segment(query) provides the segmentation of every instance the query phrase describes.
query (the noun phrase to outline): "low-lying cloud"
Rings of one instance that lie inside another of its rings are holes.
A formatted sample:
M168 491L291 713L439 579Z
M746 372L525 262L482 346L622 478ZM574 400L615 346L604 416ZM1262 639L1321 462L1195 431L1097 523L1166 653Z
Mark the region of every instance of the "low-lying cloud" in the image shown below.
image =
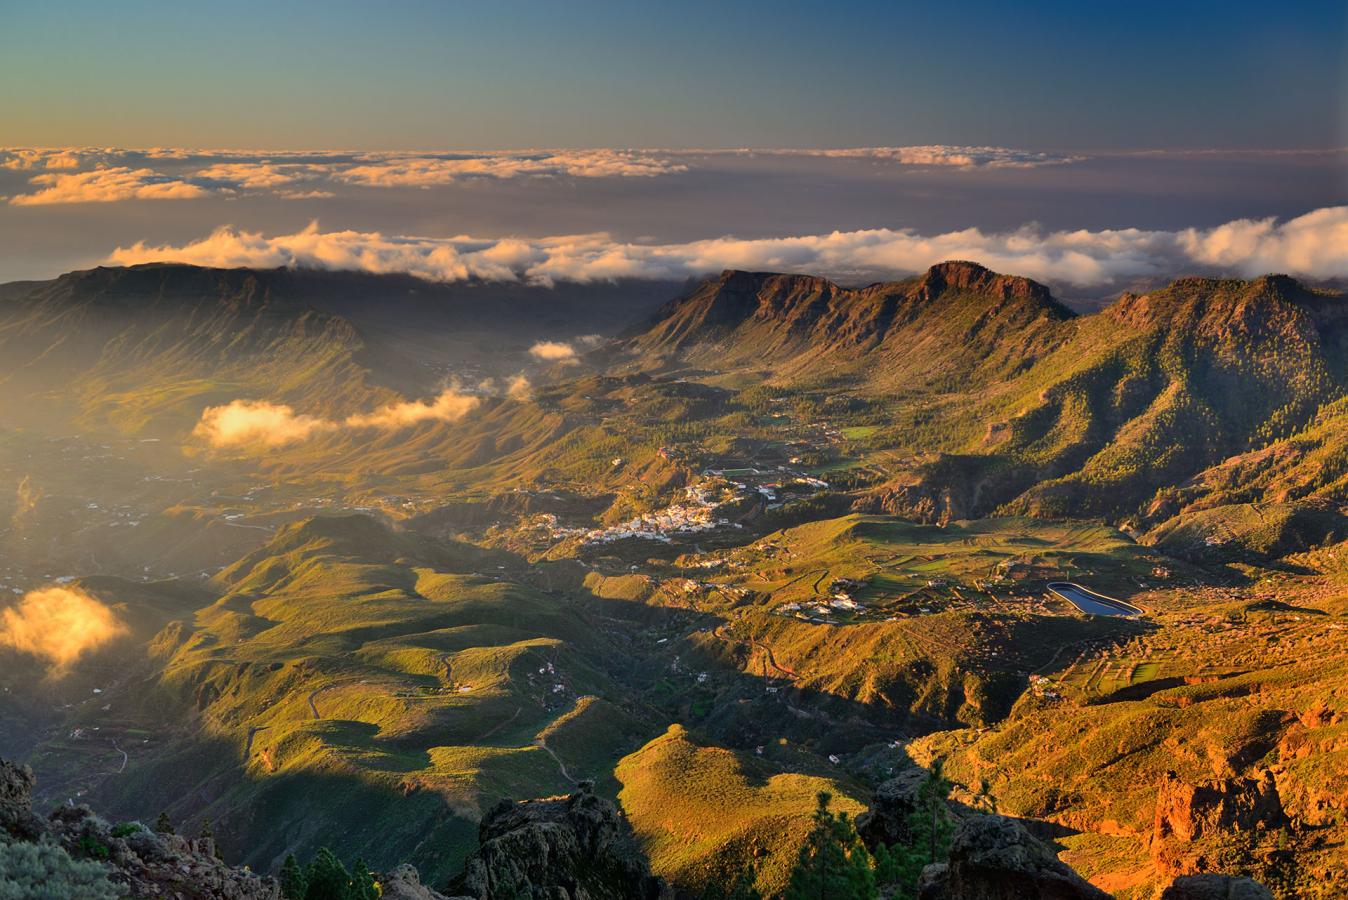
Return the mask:
M395 402L370 413L354 414L343 419L330 419L297 413L290 405L264 401L237 399L227 404L206 408L193 432L194 436L217 448L248 446L273 447L296 443L320 436L345 430L366 429L395 430L430 421L449 422L457 421L480 404L481 398L451 385L432 399Z
M28 592L16 606L0 611L0 647L6 647L44 659L47 663L51 674L58 676L68 671L81 657L114 639L128 633L128 629L110 608L82 591L66 587L51 587Z
M537 342L529 348L529 354L541 361L552 362L574 359L577 355L575 347L569 342L544 340Z
M256 444L267 446L277 446L304 440L319 432L335 430L337 423L310 416L296 414L291 406L263 401L235 400L225 405L206 408L193 433L216 447Z
M295 234L270 236L224 226L202 240L177 247L139 243L113 251L107 262L124 265L162 261L224 267L289 267L407 273L431 280L453 281L471 278L551 284L556 281L588 282L626 278L676 279L704 275L728 268L821 274L847 279L880 278L911 274L947 259L970 259L1002 272L1029 276L1063 289L1097 291L1140 279L1206 273L1251 277L1272 271L1319 279L1348 277L1348 207L1328 207L1283 222L1273 218L1235 220L1213 228L1169 231L1136 229L1046 231L1034 225L998 232L969 229L926 235L911 229L873 229L779 238L741 239L730 237L671 244L622 242L602 233L521 240L387 236L377 232L321 231L315 223ZM561 352L559 348L544 348L541 353Z

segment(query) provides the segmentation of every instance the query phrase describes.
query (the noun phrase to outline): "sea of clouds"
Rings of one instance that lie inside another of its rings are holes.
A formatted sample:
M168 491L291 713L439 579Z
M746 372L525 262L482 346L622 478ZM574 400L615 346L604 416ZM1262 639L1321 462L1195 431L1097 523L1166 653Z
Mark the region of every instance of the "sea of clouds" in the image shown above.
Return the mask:
M589 282L627 278L672 279L702 276L728 268L820 274L843 278L879 278L917 273L942 260L969 259L999 271L1032 277L1060 288L1101 289L1142 279L1206 273L1248 277L1275 272L1316 279L1348 278L1348 206L1322 208L1290 219L1236 219L1214 227L1171 230L1125 229L1047 231L1032 224L1009 231L959 230L925 235L913 229L867 229L775 238L743 239L730 236L678 243L648 243L616 240L604 233L523 239L405 236L348 230L324 231L316 222L292 234L266 235L225 226L201 239L174 246L140 242L113 250L106 262L122 265L167 261L222 267L291 267L409 274L435 281L474 279L551 284L558 281Z

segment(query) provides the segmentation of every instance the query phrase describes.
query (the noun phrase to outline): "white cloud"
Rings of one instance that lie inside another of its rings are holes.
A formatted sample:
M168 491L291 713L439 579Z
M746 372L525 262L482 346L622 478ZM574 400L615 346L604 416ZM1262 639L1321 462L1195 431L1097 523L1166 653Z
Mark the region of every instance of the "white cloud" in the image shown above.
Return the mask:
M480 404L480 398L463 392L456 387L449 387L430 401L412 401L395 403L373 413L349 416L343 424L351 428L375 428L396 429L428 421L452 422L461 418Z
M373 154L369 163L334 170L333 179L357 185L383 187L428 187L448 184L467 178L507 179L520 177L565 176L594 178L609 177L649 177L686 171L687 166L641 152L601 149L596 150L525 152L453 156L413 155L391 158Z
M109 607L80 590L66 587L51 587L28 592L18 604L0 612L0 645L48 660L50 674L57 676L63 674L85 654L114 639L128 633L128 629Z
M529 353L536 358L543 361L557 361L573 359L576 357L576 351L570 342L552 341L538 341L530 348Z
M941 166L970 169L977 168L1031 168L1050 165L1060 165L1081 161L1086 157L1059 153L1027 151L1010 148L990 146L923 145L919 146L825 149L747 151L764 155L803 156L830 158L869 159L911 166Z
M237 399L225 405L206 408L192 434L214 447L237 447L241 446L274 447L295 443L344 429L371 429L394 430L429 421L455 422L478 406L481 399L452 385L432 399L396 402L370 413L354 414L339 420L299 414L289 405L269 402Z
M20 170L62 170L77 169L83 166L103 160L116 151L87 148L59 148L0 148L0 168Z
M220 163L197 170L192 174L195 178L221 182L235 188L251 190L271 189L324 177L329 171L329 166L298 163L275 163L269 160L253 162Z
M1061 287L1104 288L1134 279L1207 272L1248 277L1272 271L1314 278L1348 277L1348 207L1331 207L1279 223L1276 219L1236 220L1214 228L1173 231L1136 229L1049 231L1030 225L1006 233L968 229L925 236L911 229L875 229L770 239L721 238L673 244L617 242L605 234L573 235L530 240L404 237L353 231L321 232L315 222L298 233L269 237L224 226L202 240L179 247L138 244L113 251L107 262L128 265L161 260L224 267L299 267L406 273L432 280L451 281L475 278L548 284L560 280L585 282L623 278L682 278L708 274L725 268L814 273L846 278L883 277L914 273L946 259L971 259L999 271L1029 276Z
M508 379L506 385L506 396L513 400L526 401L532 398L533 394L532 384L524 374L520 373Z
M41 174L30 179L30 184L42 188L33 193L12 196L8 202L14 205L38 205L118 201L132 199L189 199L207 196L211 191L200 185L146 168L111 167L70 174Z
M252 444L275 446L301 441L321 432L333 430L337 425L329 421L306 415L297 415L291 406L261 401L235 400L226 405L206 408L193 433L216 447Z

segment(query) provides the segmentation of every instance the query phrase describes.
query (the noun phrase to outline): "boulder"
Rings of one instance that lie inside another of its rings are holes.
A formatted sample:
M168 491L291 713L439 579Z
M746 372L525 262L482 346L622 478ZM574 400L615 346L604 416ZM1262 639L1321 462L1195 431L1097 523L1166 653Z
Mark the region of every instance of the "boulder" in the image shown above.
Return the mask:
M919 891L920 900L1110 900L1109 895L1094 887L1057 859L1053 852L1014 820L995 815L975 815L964 820L953 837L948 863L929 866L923 871Z

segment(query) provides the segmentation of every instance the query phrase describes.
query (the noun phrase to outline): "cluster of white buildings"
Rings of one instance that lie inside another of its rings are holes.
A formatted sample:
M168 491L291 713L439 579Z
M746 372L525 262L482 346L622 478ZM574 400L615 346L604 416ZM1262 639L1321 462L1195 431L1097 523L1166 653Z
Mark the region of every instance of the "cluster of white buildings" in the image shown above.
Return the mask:
M660 510L642 514L618 525L586 531L583 539L586 544L608 543L631 538L655 540L669 543L674 535L690 534L709 531L723 527L743 527L738 524L716 516L716 510L725 500L733 498L734 489L714 483L697 483L685 488L686 503L672 505ZM729 491L731 498L725 496Z

